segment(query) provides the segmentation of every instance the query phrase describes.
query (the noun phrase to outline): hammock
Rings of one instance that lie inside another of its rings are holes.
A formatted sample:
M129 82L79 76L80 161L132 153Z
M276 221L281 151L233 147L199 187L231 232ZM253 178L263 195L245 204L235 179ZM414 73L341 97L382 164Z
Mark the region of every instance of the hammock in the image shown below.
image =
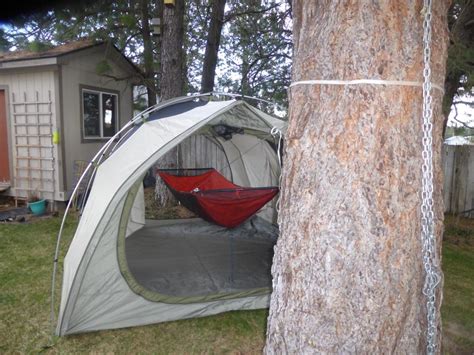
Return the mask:
M238 186L229 181L217 171L214 169L170 169L178 174L172 174L163 170L158 171L159 175L176 198L187 208L205 220L228 228L236 227L257 212L278 193L279 187L260 187L254 188ZM179 175L195 171L199 173L193 176Z

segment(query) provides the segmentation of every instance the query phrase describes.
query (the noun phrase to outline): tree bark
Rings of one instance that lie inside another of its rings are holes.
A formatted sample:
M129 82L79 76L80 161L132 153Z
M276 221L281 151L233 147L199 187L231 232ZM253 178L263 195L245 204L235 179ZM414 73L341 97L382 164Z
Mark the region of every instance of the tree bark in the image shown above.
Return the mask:
M185 74L184 72L185 56L183 48L184 24L184 0L176 0L175 6L171 7L165 6L163 10L163 32L161 44L161 80L160 87L161 99L165 100L184 95Z
M201 93L212 92L214 88L215 81L216 67L218 59L218 52L220 44L221 34L224 22L224 13L226 0L213 0L212 2L211 15L204 59L201 84Z
M142 28L141 28L143 40L144 49L143 54L144 59L145 79L145 84L147 88L147 92L148 106L152 106L156 104L156 86L154 74L153 46L150 31L149 21L149 17L148 0L140 0L140 8L142 24Z
M351 86L323 85L302 85L292 87L290 93L290 118L286 138L279 222L281 235L276 246L272 270L273 286L268 323L265 353L425 353L426 304L422 291L424 276L420 238L421 175L422 155L422 89L417 87L366 85ZM358 2L313 1L295 0L293 4L295 46L292 82L315 79L374 79L422 81L422 1ZM432 82L443 86L448 33L446 17L449 1L435 1L433 5ZM441 110L442 94L436 90L434 96L434 133L435 205L436 235L440 252L443 219L441 157L441 133L443 121ZM441 291L438 287L438 308L439 312Z
M183 48L184 24L184 0L176 0L175 6L171 7L165 6L163 9L163 32L161 42L161 61L160 90L162 101L184 95L185 74L184 70L185 60L185 56ZM158 207L167 207L176 204L176 200L161 179L157 177L155 191L155 196ZM159 168L178 168L177 153L177 149L173 148L160 159L156 167Z

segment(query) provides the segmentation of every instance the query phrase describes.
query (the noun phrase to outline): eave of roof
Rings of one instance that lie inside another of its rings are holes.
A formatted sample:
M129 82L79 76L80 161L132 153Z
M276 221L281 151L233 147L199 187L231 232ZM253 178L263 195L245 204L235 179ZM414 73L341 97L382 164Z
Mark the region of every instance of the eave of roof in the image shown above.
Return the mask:
M91 40L85 39L79 40L45 50L41 51L28 51L26 50L0 53L0 62L12 62L35 59L46 58L50 58L57 57L86 49L103 44L105 42L95 42Z
M108 45L108 42L101 41L99 42L95 42L83 39L53 48L45 51L37 52L22 51L16 52L11 52L4 54L0 54L0 69L10 69L19 68L34 67L54 64L58 64L58 58L76 53L81 51L90 49L95 47ZM111 44L113 48L130 68L134 72L139 76L142 77L143 75L142 71L136 65L123 55L123 54L115 45Z

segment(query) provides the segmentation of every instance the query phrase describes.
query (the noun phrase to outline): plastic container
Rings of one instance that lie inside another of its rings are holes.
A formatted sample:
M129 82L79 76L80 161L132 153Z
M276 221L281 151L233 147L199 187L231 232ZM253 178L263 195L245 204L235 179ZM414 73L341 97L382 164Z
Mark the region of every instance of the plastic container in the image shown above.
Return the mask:
M46 209L46 201L47 200L43 199L35 202L30 202L29 201L28 206L33 214L36 215L41 215L45 213Z

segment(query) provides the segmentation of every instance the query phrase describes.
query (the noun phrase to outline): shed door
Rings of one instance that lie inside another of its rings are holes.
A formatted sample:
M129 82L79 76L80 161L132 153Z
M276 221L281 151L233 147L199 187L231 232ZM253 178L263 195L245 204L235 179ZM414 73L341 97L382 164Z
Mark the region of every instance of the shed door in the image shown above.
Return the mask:
M5 182L10 182L9 165L8 137L8 132L6 110L6 103L5 90L0 90L0 183Z

